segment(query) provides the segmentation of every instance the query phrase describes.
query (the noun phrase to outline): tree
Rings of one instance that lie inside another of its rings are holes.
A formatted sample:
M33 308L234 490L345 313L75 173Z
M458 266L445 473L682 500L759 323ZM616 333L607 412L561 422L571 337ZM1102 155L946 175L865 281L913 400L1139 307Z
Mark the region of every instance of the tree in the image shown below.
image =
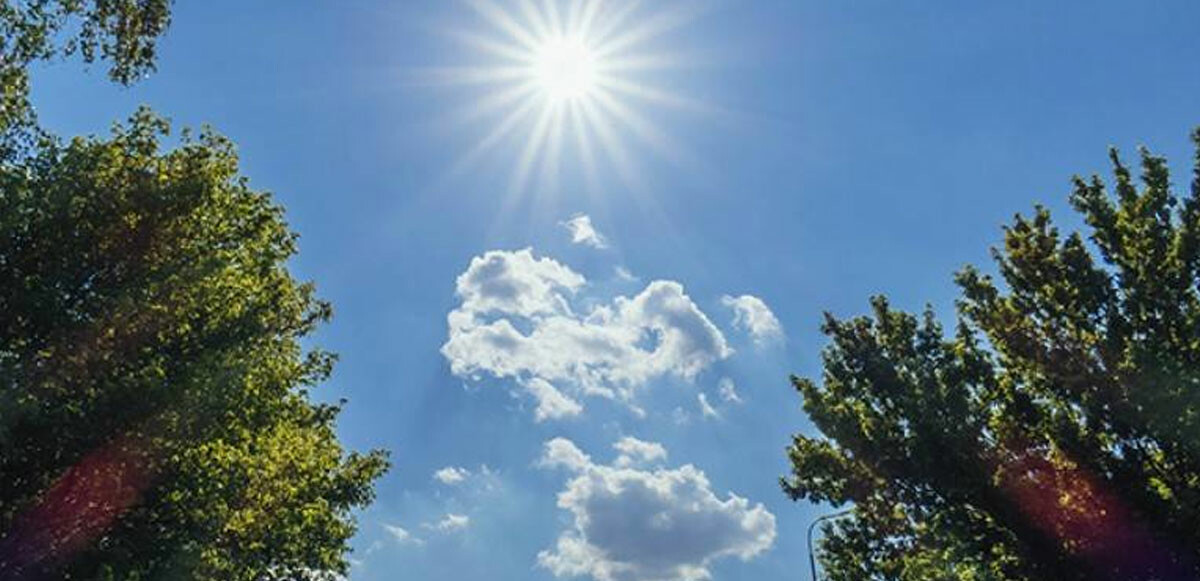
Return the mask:
M920 317L893 309L883 297L872 300L873 315L840 321L827 314L823 329L832 341L823 354L823 381L792 378L810 417L825 437L795 436L788 451L793 473L781 483L791 498L853 506L852 516L827 526L820 555L829 579L1076 579L1167 580L1200 578L1200 132L1192 133L1198 152L1190 193L1179 200L1172 192L1166 160L1141 150L1141 187L1113 149L1115 185L1111 194L1100 178L1075 178L1071 203L1083 217L1091 236L1060 235L1043 207L1005 228L1004 246L994 252L1000 281L969 266L956 277L962 292L956 331L948 337L929 309Z
M355 529L351 511L372 499L372 483L387 467L383 452L346 453L337 441L333 425L340 406L312 403L308 390L328 377L334 357L319 350L306 350L301 341L331 313L329 305L315 298L312 284L295 281L285 266L297 243L268 194L250 190L231 143L208 130L197 138L185 133L177 149L159 150L169 125L143 110L106 140L78 138L66 144L49 142L25 160L0 166L0 475L0 578L189 579L251 580L332 578L346 570L347 542Z
M108 75L113 81L127 85L154 69L157 40L169 25L171 0L36 0L18 1L0 0L0 136L5 147L11 147L19 134L33 126L33 110L29 100L29 65L35 61L78 54L86 64L102 60L109 62Z

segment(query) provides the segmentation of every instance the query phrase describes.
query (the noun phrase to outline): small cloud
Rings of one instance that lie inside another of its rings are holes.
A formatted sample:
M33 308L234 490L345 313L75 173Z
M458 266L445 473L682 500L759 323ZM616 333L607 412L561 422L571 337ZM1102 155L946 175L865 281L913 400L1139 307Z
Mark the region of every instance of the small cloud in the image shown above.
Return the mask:
M470 471L464 468L458 467L445 467L436 471L433 475L434 479L446 485L451 485L460 483L471 475Z
M681 426L690 422L690 418L686 411L681 407L677 406L671 413L671 417L675 424Z
M491 468L487 464L482 464L474 474L475 478L472 484L474 492L492 494L502 491L505 485L504 481L500 472Z
M407 530L402 527L385 523L382 526L399 544L404 545L423 546L425 541L413 535Z
M571 233L571 242L574 244L581 244L599 249L603 249L608 247L607 239L595 229L589 216L583 213L574 215L571 219L559 223Z
M464 530L469 526L470 520L469 516L448 513L444 518L436 523L423 525L427 528L444 533L450 533Z
M716 410L708 401L706 394L700 392L697 397L701 410L703 418L713 418L715 419L720 417L719 413Z
M743 400L738 393L734 381L728 377L723 377L718 383L718 389L722 400L731 403L739 404L743 403Z
M636 276L626 267L618 265L614 270L618 279L628 282L635 282L641 280Z
M743 295L736 297L726 295L721 298L722 305L731 308L734 312L734 326L748 332L758 346L762 346L771 342L782 340L784 335L782 325L771 310L762 299L751 295Z
M667 453L665 448L659 443L645 441L632 437L627 436L613 444L613 448L621 453L615 461L615 465L625 467L641 463L647 463L666 459Z
M563 467L577 471L591 464L590 457L584 453L570 440L559 437L546 442L544 446L544 452L537 465L544 468Z

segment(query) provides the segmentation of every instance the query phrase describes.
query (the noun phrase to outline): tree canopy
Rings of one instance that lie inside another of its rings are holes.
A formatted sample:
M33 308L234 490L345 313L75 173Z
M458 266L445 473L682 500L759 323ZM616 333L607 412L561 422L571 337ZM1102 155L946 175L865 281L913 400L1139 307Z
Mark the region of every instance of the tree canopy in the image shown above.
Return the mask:
M823 380L792 378L809 415L825 437L795 436L788 450L793 473L781 482L790 497L853 507L852 515L826 526L820 557L829 580L883 579L1168 580L1200 578L1200 129L1192 134L1198 151L1190 192L1180 197L1173 193L1166 160L1142 149L1140 183L1113 149L1113 187L1098 178L1075 178L1071 201L1086 223L1088 233L1059 234L1048 211L1040 207L1030 216L1017 216L994 253L999 279L968 266L956 276L962 292L956 329L948 335L931 311L919 316L893 309L884 297L874 298L872 315L842 321L828 315L822 329L832 340L823 353Z
M330 305L315 298L313 285L295 280L285 266L298 241L268 194L250 189L231 143L215 133L185 134L177 148L162 150L168 123L144 110L116 129L110 139L78 138L68 143L50 142L25 159L0 166L0 475L0 578L191 579L249 580L330 578L346 570L347 542L355 529L351 511L372 499L372 483L388 465L383 452L348 453L338 444L333 425L340 406L312 402L308 391L329 376L334 356L305 346L304 338L331 315Z
M77 55L87 64L101 60L108 63L108 76L115 82L128 85L154 69L158 39L169 25L171 0L0 0L0 136L10 146L16 130L26 129L33 124L33 111L29 98L29 65L35 61Z

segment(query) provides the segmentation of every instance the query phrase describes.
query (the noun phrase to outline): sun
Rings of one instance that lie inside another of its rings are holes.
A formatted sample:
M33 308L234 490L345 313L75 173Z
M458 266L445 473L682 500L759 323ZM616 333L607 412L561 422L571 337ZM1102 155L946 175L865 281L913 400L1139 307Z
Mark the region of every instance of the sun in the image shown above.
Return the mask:
M479 139L464 151L453 172L463 171L484 156L495 152L513 156L509 193L524 192L538 176L542 191L558 189L555 179L566 165L583 172L585 183L595 182L601 172L612 173L623 184L637 188L641 183L638 161L646 148L674 162L685 158L682 147L654 121L658 117L656 109L669 108L694 112L706 110L702 104L663 88L661 81L677 68L694 65L678 52L665 49L661 41L698 15L696 0L674 4L656 1L651 8L635 0L464 0L480 26L473 28L456 26L447 31L451 37L467 45L475 63L430 71L440 82L472 89L469 101L452 115L456 119L484 127Z
M553 103L582 99L586 99L597 87L600 64L585 38L577 36L555 36L544 41L534 52L535 59L531 73L546 96Z

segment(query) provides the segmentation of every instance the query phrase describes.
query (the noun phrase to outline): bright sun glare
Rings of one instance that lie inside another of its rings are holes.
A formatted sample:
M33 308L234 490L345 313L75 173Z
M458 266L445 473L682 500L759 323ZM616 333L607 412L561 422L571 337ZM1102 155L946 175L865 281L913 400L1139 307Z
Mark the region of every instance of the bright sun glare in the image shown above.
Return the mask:
M533 66L533 73L542 89L552 102L584 98L596 87L598 62L584 39L576 36L556 36L543 42L536 51L536 59Z
M626 185L637 186L640 181L629 140L675 162L684 158L681 149L651 118L649 108L660 107L700 111L705 107L656 85L672 70L688 63L678 55L658 49L655 41L696 17L698 1L673 5L654 3L654 10L643 10L636 0L493 0L465 0L479 18L483 30L451 29L450 35L469 46L477 57L475 65L434 70L437 79L451 84L475 86L480 89L466 107L458 111L457 120L487 126L479 141L467 150L455 169L459 172L489 151L511 151L516 155L509 191L523 191L535 175L543 180L543 185L552 184L568 156L592 184L603 162Z

